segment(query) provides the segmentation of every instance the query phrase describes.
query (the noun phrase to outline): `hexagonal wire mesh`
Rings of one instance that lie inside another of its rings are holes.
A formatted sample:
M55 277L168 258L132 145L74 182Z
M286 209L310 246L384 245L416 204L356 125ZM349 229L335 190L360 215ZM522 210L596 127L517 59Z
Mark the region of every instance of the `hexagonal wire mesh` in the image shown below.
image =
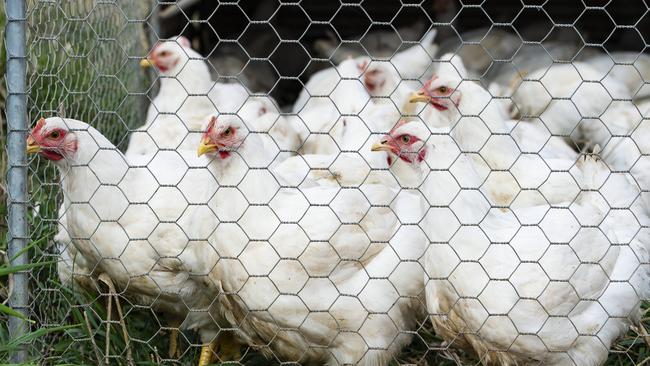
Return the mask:
M35 127L28 143L42 155L30 162L31 258L44 264L30 271L31 329L43 331L29 340L29 358L45 364L200 362L233 361L248 365L290 362L298 364L517 364L641 364L650 358L650 338L646 334L650 239L648 230L647 171L650 61L641 31L648 26L648 5L619 9L611 3L507 2L483 1L372 2L237 3L94 1L28 1L28 114Z

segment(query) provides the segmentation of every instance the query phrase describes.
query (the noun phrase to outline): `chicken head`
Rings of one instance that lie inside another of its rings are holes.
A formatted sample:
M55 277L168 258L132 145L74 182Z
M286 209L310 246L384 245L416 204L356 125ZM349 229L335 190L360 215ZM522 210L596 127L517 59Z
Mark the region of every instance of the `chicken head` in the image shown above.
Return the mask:
M77 139L75 134L71 132L62 120L56 119L52 119L48 120L41 118L31 132L27 140L27 154L33 154L37 153L46 159L54 161L58 161L67 157L71 157L77 150Z
M388 152L388 164L391 165L395 156L396 157L408 163L420 163L425 160L427 151L426 141L431 133L422 122L416 121L409 122L402 120L386 135L377 143L374 144L371 149L373 151L384 151Z
M232 152L236 150L244 140L246 135L243 128L243 123L236 118L223 118L218 122L215 115L209 117L206 127L197 151L198 156L214 152L218 153L219 158L225 159L231 156Z
M457 89L459 81L448 78L441 77L434 75L431 79L426 82L421 89L413 94L409 99L409 103L416 103L420 102L429 103L435 108L440 111L444 111L449 110L452 106L456 107L460 104L462 93Z
M148 67L153 66L157 69L164 75L168 75L172 76L177 74L186 62L191 58L196 57L195 52L191 49L191 45L188 39L182 36L176 37L176 38L164 41L159 41L150 52L146 59L144 59L139 63L143 67Z

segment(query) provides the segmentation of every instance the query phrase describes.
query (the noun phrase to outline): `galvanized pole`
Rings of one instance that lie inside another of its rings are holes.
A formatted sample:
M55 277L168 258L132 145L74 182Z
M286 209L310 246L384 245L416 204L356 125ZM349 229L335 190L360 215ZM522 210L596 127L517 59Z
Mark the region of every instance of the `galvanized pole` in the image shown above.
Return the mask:
M7 175L8 243L8 254L11 266L27 264L29 260L26 252L22 252L27 245L29 238L27 216L27 174L26 141L28 125L27 121L26 94L26 9L25 0L6 0L5 6L6 16L5 42L7 57L6 71L7 97L6 103L8 167ZM9 303L11 307L27 316L29 315L28 272L20 272L13 274L12 289ZM15 339L28 332L28 326L26 322L16 317L9 317L9 330L11 338ZM15 351L9 360L13 363L25 363L28 358L27 348L23 346Z

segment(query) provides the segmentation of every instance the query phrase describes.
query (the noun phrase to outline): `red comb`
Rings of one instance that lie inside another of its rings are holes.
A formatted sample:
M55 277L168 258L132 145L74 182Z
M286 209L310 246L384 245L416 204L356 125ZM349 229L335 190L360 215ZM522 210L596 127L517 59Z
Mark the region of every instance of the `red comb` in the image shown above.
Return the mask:
M182 47L187 48L191 48L191 44L188 38L183 36L179 36L176 38L176 42Z
M368 62L369 61L365 60L363 61L357 65L360 71L364 71L367 67L368 66Z
M31 134L34 135L38 134L38 133L45 125L46 121L44 118L40 118L35 126L32 130Z
M393 134L397 129L407 123L407 121L405 120L401 120L390 130L389 134Z
M438 79L438 77L437 75L433 75L423 86L423 88L428 89L434 80Z
M217 121L217 117L214 115L213 114L210 118L210 120L207 126L206 133L207 134L211 133L211 132L216 125Z
M153 54L156 50L156 49L162 45L162 42L161 41L157 41L153 46L149 54Z

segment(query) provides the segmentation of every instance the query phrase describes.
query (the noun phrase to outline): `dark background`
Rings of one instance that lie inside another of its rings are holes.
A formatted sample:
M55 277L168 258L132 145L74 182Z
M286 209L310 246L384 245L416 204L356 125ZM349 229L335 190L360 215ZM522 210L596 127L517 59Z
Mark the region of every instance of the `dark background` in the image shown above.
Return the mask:
M303 84L314 71L332 65L327 56L317 53L313 43L320 39L328 39L335 43L348 44L353 41L365 46L370 40L368 34L377 31L387 32L387 37L394 37L406 41L417 41L426 30L434 27L438 29L438 43L449 40L462 44L464 32L479 29L487 31L494 27L518 33L523 42L563 41L563 37L578 39L585 47L611 51L626 50L641 52L647 48L650 31L650 14L646 0L545 0L482 0L435 0L417 1L379 0L352 1L308 0L287 4L274 0L247 0L231 3L186 0L173 4L160 5L152 16L160 39L182 34L189 37L199 52L212 60L227 55L241 60L243 72L257 71L265 76L258 85L250 86L255 92L269 92L282 104L293 102ZM222 70L212 62L216 76L231 76L237 72ZM373 57L372 50L364 51ZM405 32L409 28L417 31Z

